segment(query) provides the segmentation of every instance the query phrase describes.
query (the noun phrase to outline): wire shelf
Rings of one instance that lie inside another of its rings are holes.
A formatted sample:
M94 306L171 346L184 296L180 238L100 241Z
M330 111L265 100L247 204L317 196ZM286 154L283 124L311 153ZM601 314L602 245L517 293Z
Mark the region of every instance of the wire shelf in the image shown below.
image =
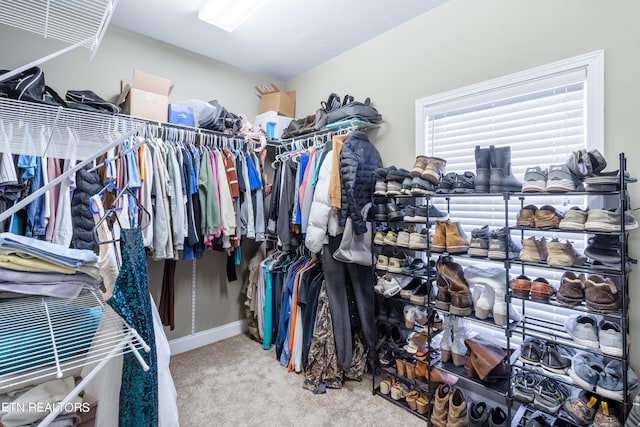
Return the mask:
M149 348L134 330L129 327L117 314L103 303L101 292L84 291L81 295L74 299L64 299L48 297L28 297L9 299L0 301L0 317L2 321L2 327L0 331L0 393L14 389L20 385L38 383L67 375L79 375L81 368L129 352L143 350L148 352ZM99 327L101 332L96 334Z
M96 49L113 13L118 0L0 0L0 23L38 34L46 38L51 38L72 44L81 43L81 46L94 50Z
M69 158L73 155L78 161L94 156L96 152L111 142L124 137L142 126L143 122L127 116L98 113L28 102L5 98L0 98L0 152L58 158Z

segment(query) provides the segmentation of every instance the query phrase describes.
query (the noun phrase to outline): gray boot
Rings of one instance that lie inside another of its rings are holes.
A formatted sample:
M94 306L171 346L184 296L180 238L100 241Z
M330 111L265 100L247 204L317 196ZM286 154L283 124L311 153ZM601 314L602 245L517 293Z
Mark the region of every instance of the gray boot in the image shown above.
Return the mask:
M511 172L511 152L510 147L500 147L496 148L491 144L490 149L491 170L490 173L490 187L489 191L492 193L517 192L522 190L522 184Z
M476 146L475 149L476 174L475 191L477 193L488 193L490 189L490 173L491 167L490 148L480 148L480 146Z

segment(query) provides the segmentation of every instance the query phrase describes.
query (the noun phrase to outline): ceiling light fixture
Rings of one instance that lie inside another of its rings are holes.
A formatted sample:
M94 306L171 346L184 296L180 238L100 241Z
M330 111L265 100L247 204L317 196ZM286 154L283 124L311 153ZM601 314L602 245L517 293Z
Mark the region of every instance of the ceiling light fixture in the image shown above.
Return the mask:
M198 15L199 19L229 32L232 32L261 7L265 4L267 0L208 0L200 9Z

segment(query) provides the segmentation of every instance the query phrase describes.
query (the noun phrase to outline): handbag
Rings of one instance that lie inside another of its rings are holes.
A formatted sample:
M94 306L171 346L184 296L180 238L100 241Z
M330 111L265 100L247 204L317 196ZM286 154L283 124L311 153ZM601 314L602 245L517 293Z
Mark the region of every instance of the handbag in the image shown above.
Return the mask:
M362 234L357 234L353 228L352 219L348 217L345 224L343 233L339 248L333 254L333 258L341 262L358 264L365 266L373 266L373 259L371 250L372 234L372 226L371 222L366 222L367 231ZM362 212L363 218L367 219L367 214L371 206L371 202L363 207Z

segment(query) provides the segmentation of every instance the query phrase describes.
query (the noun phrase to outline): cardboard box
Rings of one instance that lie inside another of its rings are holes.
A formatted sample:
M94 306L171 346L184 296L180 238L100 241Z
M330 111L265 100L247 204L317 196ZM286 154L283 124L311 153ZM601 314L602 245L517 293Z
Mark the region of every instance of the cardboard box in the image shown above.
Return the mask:
M154 121L163 122L168 122L168 115L169 95L173 87L170 80L136 70L134 70L133 78L130 84L125 81L121 81L122 91L118 103L126 114L137 117Z
M283 131L293 119L292 117L286 117L278 115L276 111L269 111L265 113L257 115L254 124L265 131L268 137L273 140L276 141L280 139Z
M172 123L185 125L193 127L195 122L194 117L194 112L192 107L185 105L171 103L168 107L168 121Z
M295 117L296 91L282 92L275 84L264 84L260 86L256 86L256 89L261 96L260 113L265 113L271 111L275 111L280 115L286 117Z

